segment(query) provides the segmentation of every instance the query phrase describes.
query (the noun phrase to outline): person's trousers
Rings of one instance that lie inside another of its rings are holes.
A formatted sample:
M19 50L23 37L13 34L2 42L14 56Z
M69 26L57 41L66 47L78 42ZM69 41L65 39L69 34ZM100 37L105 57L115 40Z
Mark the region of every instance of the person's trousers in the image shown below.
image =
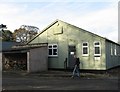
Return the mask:
M78 77L80 77L80 72L79 68L75 65L73 72L73 76L74 78L77 74Z

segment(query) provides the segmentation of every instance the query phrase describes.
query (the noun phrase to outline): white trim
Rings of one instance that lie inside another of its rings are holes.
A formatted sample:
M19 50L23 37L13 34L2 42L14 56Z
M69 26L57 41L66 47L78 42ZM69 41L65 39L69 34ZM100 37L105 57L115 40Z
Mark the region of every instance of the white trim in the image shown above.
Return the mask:
M48 44L48 56L51 57L57 57L58 56L58 44ZM53 46L51 47L52 51L52 55L49 55L49 48L50 50L49 46ZM57 55L53 55L53 50L56 49L57 50L57 54L56 52ZM55 46L56 45L56 47L52 47Z
M27 72L30 72L30 52L27 52Z
M88 42L83 42L82 45L82 56L89 56L89 44ZM83 54L83 48L87 48L87 52L88 52L87 54ZM87 43L87 46L83 46L84 43Z
M101 56L101 42L99 41L95 41L94 44L94 56ZM100 51L100 54L95 54L95 47L99 47ZM95 45L95 43L99 43L99 45Z
M111 56L113 56L113 44L111 42L110 52L111 50L110 54L111 52Z
M120 56L120 46L118 46L118 47L119 52L118 50L119 54L118 56Z
M115 44L114 51L114 55L117 56L117 48Z

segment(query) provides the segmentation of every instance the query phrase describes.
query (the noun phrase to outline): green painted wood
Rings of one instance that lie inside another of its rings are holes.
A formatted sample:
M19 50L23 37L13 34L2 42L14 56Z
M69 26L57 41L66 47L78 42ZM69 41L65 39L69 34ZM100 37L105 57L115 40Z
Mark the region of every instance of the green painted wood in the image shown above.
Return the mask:
M76 47L76 52L78 57L80 58L81 62L80 68L83 69L100 70L105 70L114 66L110 63L108 58L110 58L111 57L107 54L111 53L109 51L109 43L106 42L105 38L101 37L97 35L82 29L72 25L64 22L62 21L58 21L54 23L53 24L45 30L42 31L45 31L40 34L40 35L30 42L31 43L43 43L54 44L58 44L58 57L49 57L48 60L48 67L51 68L59 68L63 69L64 67L64 62L65 58L68 58L68 46L75 45ZM94 43L95 41L99 41L101 44L101 53L100 60L95 60L94 53ZM88 42L89 44L89 56L82 56L82 43L84 42ZM118 63L114 64L116 65ZM119 61L115 61L117 62Z

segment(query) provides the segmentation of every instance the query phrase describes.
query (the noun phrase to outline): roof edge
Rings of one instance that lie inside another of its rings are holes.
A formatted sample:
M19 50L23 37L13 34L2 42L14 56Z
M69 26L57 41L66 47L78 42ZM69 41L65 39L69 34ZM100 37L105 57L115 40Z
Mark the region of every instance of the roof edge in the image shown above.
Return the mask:
M33 40L36 38L45 31L49 28L56 23L60 21L61 22L63 22L70 25L78 28L92 34L100 37L106 40L116 44L120 45L120 44L106 38L99 35L86 30L74 25L64 21L57 19L55 21L50 24L45 28L37 35L28 41L26 44L28 44Z
M56 19L55 21L50 24L45 28L38 34L27 42L26 44L28 44L33 40L36 38L45 31L53 25L59 21L61 20Z

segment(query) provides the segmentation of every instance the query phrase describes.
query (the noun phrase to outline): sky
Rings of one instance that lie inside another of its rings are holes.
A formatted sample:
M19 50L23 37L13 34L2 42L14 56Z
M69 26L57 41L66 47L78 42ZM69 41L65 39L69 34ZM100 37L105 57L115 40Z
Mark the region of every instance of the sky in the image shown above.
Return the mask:
M57 19L64 21L81 28L91 32L99 35L106 38L116 42L118 41L118 0L48 0L8 0L0 0L0 24L4 24L7 25L7 29L11 30L12 32L16 29L20 28L21 25L29 25L38 27L40 30L41 31L46 27Z

